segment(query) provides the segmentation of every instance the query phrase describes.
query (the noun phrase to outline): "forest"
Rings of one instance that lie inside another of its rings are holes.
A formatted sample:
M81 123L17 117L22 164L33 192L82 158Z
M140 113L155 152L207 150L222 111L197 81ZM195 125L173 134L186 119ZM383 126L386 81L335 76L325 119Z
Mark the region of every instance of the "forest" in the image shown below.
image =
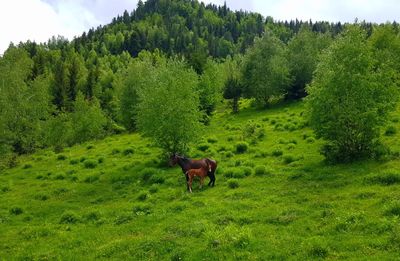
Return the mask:
M400 197L398 193L400 148L398 141L400 72L400 26L397 22L379 24L356 20L352 23L332 23L321 21L278 21L252 12L231 10L226 4L218 6L193 0L140 0L136 9L117 16L108 24L94 28L71 40L56 35L45 43L25 42L11 44L0 59L0 197L5 204L0 207L0 224L6 224L0 231L6 236L0 242L0 256L22 259L63 259L78 256L91 259L128 258L133 256L139 260L217 260L233 258L239 260L278 259L363 258L392 259L400 244L399 233ZM185 180L179 169L168 168L168 158L175 153L195 158L212 157L218 161L216 187L199 190L194 185L194 197L189 197L184 188ZM180 244L179 237L196 244L208 242L191 253L189 246ZM181 225L189 222L194 215L200 217L191 228ZM21 239L24 245L20 250L14 238ZM87 234L79 235L79 228L87 228ZM60 240L67 242L69 252L60 244ZM99 242L113 237L109 245ZM175 223L167 217L172 217L182 222ZM32 186L25 191L26 182Z

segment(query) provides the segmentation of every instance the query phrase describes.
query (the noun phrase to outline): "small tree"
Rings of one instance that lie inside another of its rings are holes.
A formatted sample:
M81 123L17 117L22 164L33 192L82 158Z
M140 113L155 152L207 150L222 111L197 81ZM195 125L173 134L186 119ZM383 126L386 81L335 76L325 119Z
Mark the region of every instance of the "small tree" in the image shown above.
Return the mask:
M291 81L289 71L289 67L285 51L285 45L277 38L268 32L262 38L256 39L254 46L249 48L244 58L243 75L243 79L244 87L243 94L248 97L255 98L258 103L265 106L269 103L271 97L284 95Z
M229 77L226 82L225 84L224 97L226 99L232 99L232 109L233 113L238 113L239 109L239 100L242 94L242 86L239 81L239 80L233 77Z
M99 138L104 132L104 127L106 123L106 119L100 107L98 100L94 98L90 101L85 100L83 94L79 91L74 102L74 111L71 115L72 135L72 143L80 143L92 139Z
M186 65L183 61L173 60L169 60L166 65L148 71L148 76L151 81L150 85L138 90L139 102L137 106L137 126L144 136L151 138L165 153L172 153L176 152L183 153L188 151L188 144L198 136L201 126L199 122L201 115L199 112L199 98L196 89L198 76L192 69L187 69Z
M310 113L310 122L317 135L325 139L327 144L322 151L329 161L342 162L347 162L363 157L373 155L374 148L378 142L380 127L387 116L389 111L393 109L397 96L396 82L391 78L392 74L385 71L373 57L372 48L367 44L365 32L358 26L351 26L331 45L323 55L320 63L317 67L314 80L307 90L309 94L308 101L308 106Z
M311 83L312 78L318 62L318 58L322 50L328 47L332 40L330 35L326 34L319 34L312 32L308 26L303 26L300 30L290 41L288 44L288 57L290 72L293 78L291 86L288 90L287 98L296 99L304 97L306 94L305 88L307 84Z

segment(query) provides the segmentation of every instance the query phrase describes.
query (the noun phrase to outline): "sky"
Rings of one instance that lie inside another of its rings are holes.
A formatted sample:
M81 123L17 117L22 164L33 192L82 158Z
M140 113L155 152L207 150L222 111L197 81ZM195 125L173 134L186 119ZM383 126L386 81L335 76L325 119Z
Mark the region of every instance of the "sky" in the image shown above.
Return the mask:
M45 42L53 36L61 35L71 40L74 36L78 36L88 29L109 23L113 17L122 14L124 10L132 11L136 6L138 0L0 0L0 55L9 47L10 42L18 43L29 40L39 42ZM333 22L353 22L356 18L372 22L400 21L400 3L396 0L226 0L227 6L234 10L245 10L258 12L265 16L271 16L276 20L289 20L293 19L318 21L323 20ZM204 0L205 3L223 4L225 0Z

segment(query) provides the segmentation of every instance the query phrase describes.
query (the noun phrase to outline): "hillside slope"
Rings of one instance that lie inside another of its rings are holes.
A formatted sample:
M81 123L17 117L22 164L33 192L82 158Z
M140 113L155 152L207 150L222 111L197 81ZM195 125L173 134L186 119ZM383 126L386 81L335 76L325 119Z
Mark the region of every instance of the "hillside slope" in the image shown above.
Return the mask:
M360 162L349 165L326 166L318 152L321 142L315 138L303 119L304 103L296 103L273 108L263 111L247 108L237 115L230 115L223 107L218 111L205 131L204 140L194 147L191 157L211 156L219 162L216 187L200 190L196 181L192 195L185 191L185 179L179 167L165 168L158 159L158 150L137 134L117 136L67 149L59 155L47 150L22 158L18 167L0 172L0 257L6 259L56 259L69 260L75 259L184 260L248 260L287 259L314 260L319 258L338 259L366 259L393 260L397 258L400 245L400 189L399 159L394 157L384 162ZM399 134L385 137L385 141L393 151L400 151ZM396 112L390 125L400 128ZM236 147L240 142L239 153Z

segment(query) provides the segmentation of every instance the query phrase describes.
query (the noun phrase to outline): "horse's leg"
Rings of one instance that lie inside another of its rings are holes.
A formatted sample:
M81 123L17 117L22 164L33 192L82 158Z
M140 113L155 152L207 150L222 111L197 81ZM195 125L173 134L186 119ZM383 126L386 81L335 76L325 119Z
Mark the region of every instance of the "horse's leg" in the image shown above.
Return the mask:
M215 183L215 178L216 180L215 175L215 170L214 170L211 175L210 178L210 183L212 183L212 187L214 187Z
M189 191L189 178L188 173L185 173L186 180L187 184L186 182L187 186L187 191Z
M189 176L188 187L190 193L192 193L192 183L193 177L191 176Z

